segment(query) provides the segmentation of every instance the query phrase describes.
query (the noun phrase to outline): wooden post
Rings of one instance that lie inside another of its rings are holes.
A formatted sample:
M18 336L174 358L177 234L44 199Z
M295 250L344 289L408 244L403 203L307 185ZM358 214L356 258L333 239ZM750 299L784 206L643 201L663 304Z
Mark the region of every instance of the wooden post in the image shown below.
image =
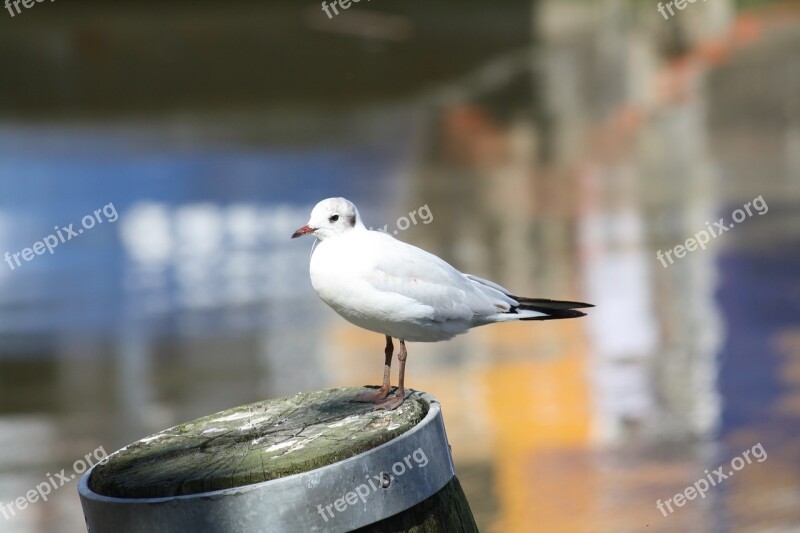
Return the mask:
M423 393L411 392L403 406L393 412L373 411L371 405L350 402L363 388L329 389L238 407L165 430L123 448L82 476L79 490L89 533L105 533L202 531L207 532L412 531L420 533L477 532L477 528L454 470L438 401Z

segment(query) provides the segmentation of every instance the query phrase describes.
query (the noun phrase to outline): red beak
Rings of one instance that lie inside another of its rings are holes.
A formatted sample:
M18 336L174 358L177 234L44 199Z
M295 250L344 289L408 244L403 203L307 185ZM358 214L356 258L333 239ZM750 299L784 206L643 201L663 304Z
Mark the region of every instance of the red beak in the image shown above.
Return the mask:
M292 239L306 235L311 234L315 231L315 229L310 227L307 224L299 229L292 235Z

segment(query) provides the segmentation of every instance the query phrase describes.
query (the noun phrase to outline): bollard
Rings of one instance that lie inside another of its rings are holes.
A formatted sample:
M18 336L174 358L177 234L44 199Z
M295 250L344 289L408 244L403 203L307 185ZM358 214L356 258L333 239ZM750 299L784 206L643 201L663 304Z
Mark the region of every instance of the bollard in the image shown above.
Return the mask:
M396 411L373 411L371 405L350 402L363 388L337 388L241 406L162 431L112 453L105 464L97 464L82 477L78 488L89 533L228 532L341 532L358 530L366 532L411 531L422 533L478 532L471 511L455 474L439 402L427 394L413 391Z

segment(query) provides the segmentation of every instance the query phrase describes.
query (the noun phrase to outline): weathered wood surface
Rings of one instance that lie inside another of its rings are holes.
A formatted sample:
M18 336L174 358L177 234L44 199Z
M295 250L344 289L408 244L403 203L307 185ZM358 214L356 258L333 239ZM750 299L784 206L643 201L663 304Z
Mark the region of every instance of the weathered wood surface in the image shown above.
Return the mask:
M193 494L242 486L305 472L343 460L376 447L411 429L423 419L427 412L427 404L412 393L396 411L373 411L371 405L349 402L364 388L341 388L302 394L293 397L265 401L238 407L168 429L130 445L112 456L108 463L96 467L89 481L90 488L98 494L122 498L162 497Z

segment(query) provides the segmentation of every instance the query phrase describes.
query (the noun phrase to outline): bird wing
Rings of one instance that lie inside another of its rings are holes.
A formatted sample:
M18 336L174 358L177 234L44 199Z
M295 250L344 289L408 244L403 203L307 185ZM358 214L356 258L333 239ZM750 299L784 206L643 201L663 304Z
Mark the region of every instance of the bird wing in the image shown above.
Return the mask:
M513 301L497 290L490 284L481 284L471 279L440 258L421 249L378 232L370 232L374 247L370 267L365 273L364 280L377 290L402 296L430 308L431 318L436 322L457 321L472 321L476 317L492 315L509 308Z

